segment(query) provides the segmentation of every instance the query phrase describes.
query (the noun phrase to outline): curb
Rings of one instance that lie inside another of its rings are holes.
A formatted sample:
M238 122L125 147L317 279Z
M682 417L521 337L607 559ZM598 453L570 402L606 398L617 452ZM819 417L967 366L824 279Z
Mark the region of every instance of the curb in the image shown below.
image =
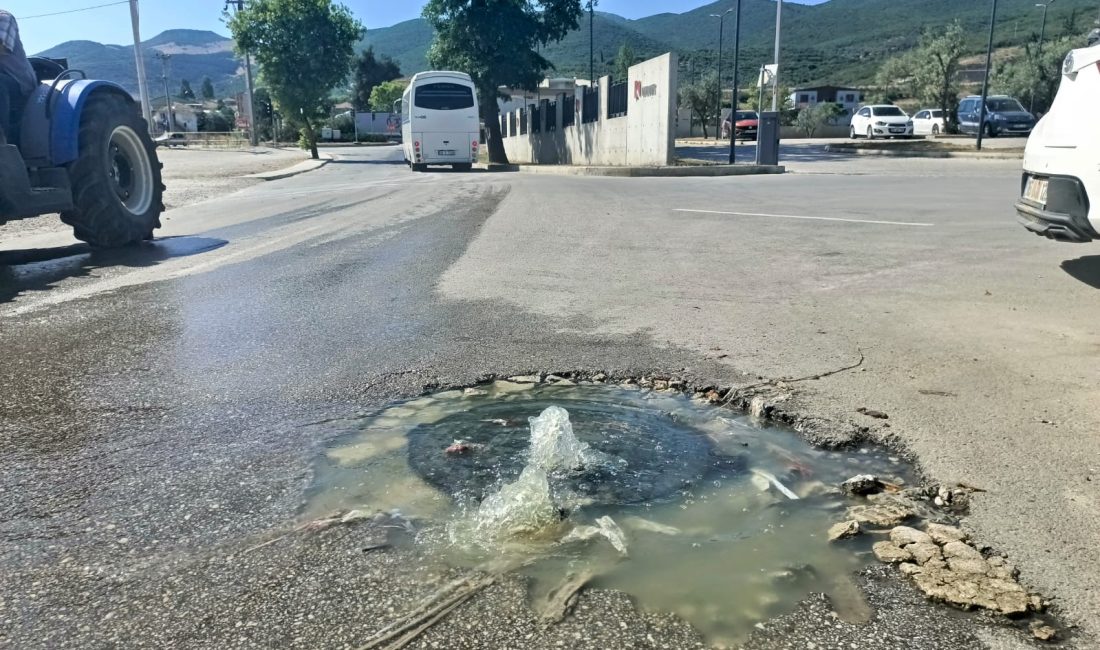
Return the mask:
M770 174L781 174L786 172L785 166L749 165L699 165L643 167L577 166L555 165L509 165L491 164L484 168L490 172L510 172L578 176L617 177L710 177Z
M946 159L950 158L967 159L1008 160L1023 160L1024 152L999 152L991 151L987 152L969 151L916 151L896 150L864 149L856 147L848 147L841 145L825 145L825 151L831 153L839 153L862 156L877 156L911 158L923 158Z
M334 159L332 155L320 154L320 159L316 160L310 159L306 160L284 169L247 175L241 177L266 181L281 180L322 168Z

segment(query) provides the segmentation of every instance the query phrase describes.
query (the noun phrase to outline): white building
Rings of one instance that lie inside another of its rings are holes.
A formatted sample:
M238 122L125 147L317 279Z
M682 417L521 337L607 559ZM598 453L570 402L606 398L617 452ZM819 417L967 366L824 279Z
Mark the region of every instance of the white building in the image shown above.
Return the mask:
M863 100L863 91L857 88L838 86L820 86L795 89L790 96L792 106L797 109L807 108L822 103L834 103L841 107L843 113L833 122L845 125L849 124L851 117L862 104Z

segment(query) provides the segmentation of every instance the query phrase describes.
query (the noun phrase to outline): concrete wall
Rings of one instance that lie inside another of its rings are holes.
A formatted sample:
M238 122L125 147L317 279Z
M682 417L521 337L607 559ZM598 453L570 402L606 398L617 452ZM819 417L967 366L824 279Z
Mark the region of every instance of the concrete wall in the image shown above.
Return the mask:
M511 135L503 140L510 162L540 164L653 166L668 165L673 162L675 151L677 64L677 55L670 53L632 66L629 70L627 116L609 118L608 104L611 82L609 76L599 79L600 99L599 121L581 124L580 96L567 106L564 95L558 95L556 111L545 119L561 126L565 111L574 111L576 125L550 131L544 125L540 133L533 133L531 112L527 110L528 132L523 135ZM550 102L543 100L544 114Z
M356 126L360 135L369 134L397 136L401 135L401 117L399 113L381 112L355 112Z

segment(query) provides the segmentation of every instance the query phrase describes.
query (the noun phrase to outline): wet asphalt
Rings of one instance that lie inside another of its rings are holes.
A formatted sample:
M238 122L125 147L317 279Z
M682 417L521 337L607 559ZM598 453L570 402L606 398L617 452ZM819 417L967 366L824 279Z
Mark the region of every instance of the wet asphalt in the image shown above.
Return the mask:
M319 171L171 212L162 239L121 253L94 253L61 237L3 243L0 256L0 646L18 648L356 648L453 573L409 544L372 549L394 533L371 522L289 537L255 550L248 550L298 526L312 481L312 464L327 444L348 432L338 422L435 388L470 384L486 377L559 370L605 371L620 375L678 373L725 384L746 378L705 355L648 336L601 333L583 318L532 313L505 301L448 299L437 287L509 194L538 192L533 181L487 174L410 174L392 148L350 153ZM508 577L468 602L409 647L440 648L687 648L703 645L690 627L666 613L637 611L625 595L601 590L584 591L572 618L546 629L533 618L522 579ZM1020 639L1002 624L928 605L906 583L873 571L861 579L877 612L872 626L846 625L832 616L826 600L811 598L796 612L761 629L748 647L942 648L1015 647Z

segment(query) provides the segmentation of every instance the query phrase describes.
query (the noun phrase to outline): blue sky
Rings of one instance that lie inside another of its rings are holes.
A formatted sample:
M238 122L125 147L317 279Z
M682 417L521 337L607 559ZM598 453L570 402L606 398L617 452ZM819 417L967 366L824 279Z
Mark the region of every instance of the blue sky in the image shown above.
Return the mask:
M69 40L90 40L113 44L126 44L132 41L128 8L125 3L84 11L54 16L35 17L41 15L107 4L119 0L0 0L0 6L15 14L20 21L24 44L30 54ZM139 0L141 8L141 31L144 39L171 28L203 29L226 33L220 18L224 0L200 0L189 2L174 0ZM417 0L342 0L368 28L382 27L417 17L424 2ZM599 0L598 9L631 18L638 18L662 12L685 12L714 0ZM827 0L788 0L808 4L818 4Z

